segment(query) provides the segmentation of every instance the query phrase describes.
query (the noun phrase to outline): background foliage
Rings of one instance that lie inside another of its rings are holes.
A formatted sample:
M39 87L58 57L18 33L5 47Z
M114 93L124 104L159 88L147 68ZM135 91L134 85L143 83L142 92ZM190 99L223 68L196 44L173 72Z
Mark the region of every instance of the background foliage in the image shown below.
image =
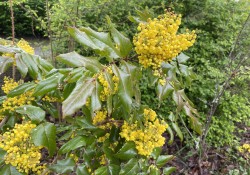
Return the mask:
M154 1L142 0L101 0L95 1L73 0L58 0L50 1L49 10L49 18L45 11L46 4L42 1L37 1L29 0L22 5L27 8L25 10L19 6L15 6L16 33L23 36L32 34L32 20L34 30L36 34L48 36L50 30L52 34L51 39L53 46L54 56L69 51L77 50L85 55L91 55L95 53L86 47L78 44L68 35L65 29L69 26L89 26L98 31L108 31L105 15L109 15L112 20L116 25L117 29L127 34L131 40L135 32L137 25L133 24L127 17L129 13L135 16L137 9L142 10L146 7L149 9L149 13L154 16L163 13L165 8L170 8L183 15L183 19L181 29L183 32L186 28L198 30L198 38L196 44L186 53L190 58L187 63L195 73L192 77L196 79L192 81L192 86L185 91L194 103L201 116L201 120L205 122L207 112L216 93L219 89L228 75L229 67L225 67L230 61L228 56L246 18L250 9L249 1L245 0L236 1L232 0L211 0L197 1L193 0L187 1L183 0L173 1L163 1L158 0ZM246 69L242 67L243 73L232 81L221 101L219 107L214 115L207 139L209 145L216 148L224 148L228 145L233 148L246 139L243 134L249 132L249 76ZM151 81L143 77L140 83L142 90L142 103L147 104L170 122L171 117L167 117L173 112L174 102L170 99L165 100L158 105L157 94L151 85ZM11 28L6 26L11 26L9 11L7 5L0 5L0 11L5 12L0 14L1 25L0 26L0 33L10 37ZM199 137L193 132L191 136L183 123L179 120L180 129L187 139L194 137L186 144L195 149L195 144ZM249 48L249 38L245 38L241 48ZM31 14L36 14L39 18L33 20ZM184 84L188 86L188 81L182 76ZM185 121L188 122L185 117L179 116ZM50 25L47 24L49 19ZM250 66L247 62L246 66Z

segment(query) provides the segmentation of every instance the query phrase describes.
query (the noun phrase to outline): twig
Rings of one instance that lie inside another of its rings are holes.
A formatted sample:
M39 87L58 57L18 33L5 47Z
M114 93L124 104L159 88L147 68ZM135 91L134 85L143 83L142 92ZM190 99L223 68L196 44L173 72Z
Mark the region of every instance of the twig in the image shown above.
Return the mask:
M6 117L1 121L0 126L0 128L5 124L9 117L8 116L4 116Z
M14 17L13 4L12 0L9 0L10 10L11 15L12 29L12 44L14 47L15 41L15 28ZM14 62L12 65L12 77L15 81L15 77L16 69Z
M48 28L47 29L48 35L50 42L51 55L52 59L51 57L54 66L56 67L56 63L53 52L53 45L52 41L53 43L52 33L51 26L51 22L49 8L49 4L48 0L46 0L46 5L47 19Z

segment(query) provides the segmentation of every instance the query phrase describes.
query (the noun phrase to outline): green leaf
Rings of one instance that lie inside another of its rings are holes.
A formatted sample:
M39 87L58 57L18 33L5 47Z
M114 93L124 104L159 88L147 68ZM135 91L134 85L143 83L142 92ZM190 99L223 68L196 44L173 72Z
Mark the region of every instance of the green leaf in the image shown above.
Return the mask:
M76 85L76 83L68 83L64 86L63 93L63 98L66 99L70 94L72 92Z
M118 165L113 164L109 164L108 169L108 174L111 175L118 175L120 171L120 166Z
M149 175L160 175L160 170L158 168L154 167L153 167L149 169L151 170L150 171Z
M59 114L59 112L53 103L52 103L45 101L42 106L45 111L49 113L52 117L57 118L58 118Z
M175 122L176 121L176 117L175 116L173 113L174 112L170 112L169 117L168 115L168 119L172 122Z
M24 105L15 109L16 112L22 114L22 115L26 115L34 122L39 123L44 120L45 116L45 111L38 107L30 105Z
M59 82L60 84L60 80L63 76L63 75L59 73L56 73L54 74L48 78L45 79L39 82L35 88L33 95L34 96L42 96L49 92L50 92L57 89Z
M202 135L202 125L196 117L191 117L193 116L189 117L190 127L196 132L201 135Z
M7 58L0 56L0 74L4 73L12 64L13 63L13 59Z
M76 175L90 175L90 174L86 165L78 165L76 171Z
M5 53L14 53L21 52L21 50L19 48L15 48L10 46L6 46L0 45L0 52Z
M110 133L109 140L109 141L113 143L114 142L118 141L120 137L120 133L119 135L120 131L120 128L118 128L114 126L112 126L112 127L109 133Z
M167 167L163 169L163 174L165 175L169 175L173 172L177 170L176 169L175 167Z
M4 156L8 153L2 149L0 149L0 167L1 165L1 164L5 162Z
M151 152L151 156L155 159L156 159L160 156L162 149L161 147L156 147L155 149L154 147L152 154Z
M112 67L114 73L119 79L119 83L118 94L121 99L122 102L126 110L129 111L131 110L132 98L133 93L131 81L129 81L130 79L130 75L125 73L119 69L116 65L113 64Z
M0 104L2 104L7 97L5 96L0 96Z
M111 34L117 46L121 56L124 57L128 56L128 55L130 52L132 48L132 44L129 38L126 37L119 32L114 26L111 21L109 17L107 17L107 20L110 28Z
M128 18L131 22L138 23L144 23L146 22L148 18L152 18L153 16L149 10L148 9L144 9L143 11L136 10L138 16L134 17L136 16L128 16Z
M122 147L115 155L117 157L123 160L128 160L136 156L137 154L137 152L135 148L135 143L133 142L126 142Z
M95 84L96 84L94 89L93 90L91 97L91 107L92 111L96 111L101 109L101 102L100 97L101 91L101 87L98 81L96 81Z
M175 102L177 106L177 109L176 110L178 114L183 108L185 103L184 102L182 96L180 92L180 90L176 91L174 91L172 95L173 99Z
M28 83L24 83L18 86L10 91L7 96L10 97L12 97L20 95L32 89L36 86L34 82L26 82Z
M56 128L54 124L47 122L39 125L35 128L32 131L32 132L31 136L33 141L36 146L43 146L47 148L49 152L50 157L51 156L55 153L56 149Z
M66 143L60 148L59 153L62 154L68 153L68 152L84 146L86 146L86 140L87 138L83 136L77 136L75 137Z
M81 67L73 69L65 79L64 81L68 83L74 83L78 81L82 76L86 70L84 67Z
M23 60L21 56L21 54L16 54L16 65L18 70L22 76L23 77L25 77L26 76L28 72L28 68L24 61Z
M39 68L47 72L51 71L54 67L53 66L53 65L48 62L48 61L43 59L39 57L37 58L38 66Z
M176 60L180 63L184 63L191 57L189 57L186 55L182 53L180 53L176 58Z
M168 144L172 144L174 139L174 135L172 130L170 126L168 128L167 126L167 131L170 135L170 140L169 138Z
M158 83L156 92L158 97L159 101L161 101L167 98L174 90L174 88L168 83L170 82L166 82L163 86L159 83Z
M96 170L95 170L94 174L97 175L109 175L108 170L109 169L105 166L101 166L103 167L100 167Z
M78 118L76 119L77 125L79 125L82 129L93 130L99 129L90 122L92 121L90 121L85 117L80 117L82 118Z
M76 86L72 92L65 101L63 101L62 107L63 117L69 116L73 114L78 110L84 105L86 104L87 98L91 95L93 91L95 86L95 82L93 78L87 79L83 79L86 77L82 77L77 83Z
M75 52L69 52L71 53L63 54L62 54L56 57L56 59L57 59L63 63L64 63L70 66L75 67L84 67L89 70L93 72L99 72L103 67L98 61L97 59L93 58L85 57Z
M173 122L172 125L173 128L177 134L181 141L183 141L183 135L178 125L176 125L178 124Z
M29 75L34 79L37 79L39 71L37 62L35 60L37 56L34 56L30 54L22 52L21 55L21 57L19 57L23 63L27 66Z
M67 158L63 160L59 160L58 159L57 164L50 166L49 169L58 173L67 173L69 174L74 171L75 163L73 159L71 158Z
M134 158L132 159L130 159L124 166L124 168L123 166L120 172L119 175L128 175L137 174L139 171L138 160Z
M163 167L165 164L175 158L174 157L173 155L160 155L156 161L156 166L159 168Z
M5 166L1 167L0 172L1 175L25 175L25 173L21 173L16 170L16 168L10 165L3 165Z
M103 56L106 56L112 60L120 57L119 54L118 50L115 48L110 37L109 33L99 32L97 32L89 28L84 27L79 30L75 28L69 27L68 30L69 34L78 42L93 49L99 54Z

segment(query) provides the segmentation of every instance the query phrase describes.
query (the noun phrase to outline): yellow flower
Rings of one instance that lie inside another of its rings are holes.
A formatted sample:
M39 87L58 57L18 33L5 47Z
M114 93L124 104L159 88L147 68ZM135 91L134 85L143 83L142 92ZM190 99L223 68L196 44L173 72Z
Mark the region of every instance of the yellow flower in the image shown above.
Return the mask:
M152 152L155 147L159 147L163 146L165 142L165 138L161 136L164 133L168 126L162 121L161 121L157 118L157 114L151 109L144 109L144 120L143 124L144 124L143 128L140 127L137 122L133 123L129 123L125 121L122 127L122 131L121 131L120 135L128 141L132 141L135 142L136 148L139 154L145 156L149 156Z
M8 77L4 77L4 84L3 84L1 89L2 89L5 94L7 94L13 89L18 86L18 83L14 81L14 79Z
M34 55L34 49L30 46L28 42L23 39L21 39L17 44L17 46L26 52L32 55Z
M113 81L114 85L113 91L111 85L108 83L106 75L102 71L98 76L98 80L103 87L103 89L101 93L100 99L102 100L100 101L106 101L108 97L109 96L115 94L118 90L119 78L115 75L114 74L111 68L109 67L108 67L103 71L106 71L106 74L110 74L112 78L112 83Z
M42 99L42 101L50 102L51 103L56 102L60 102L62 99L55 97L47 95L45 95Z
M22 39L15 45L20 48L24 51L30 54L34 55L34 49L30 46L28 42L23 39ZM15 54L13 53L5 53L1 56L8 57L14 60L14 65L16 65L15 56ZM7 45L10 43L4 42L3 45Z
M135 50L138 55L139 63L143 65L144 68L151 67L154 69L158 69L161 66L162 62L166 62L170 61L175 57L181 52L187 49L194 44L196 37L195 31L191 32L187 30L186 34L177 34L178 29L181 23L181 15L177 15L172 12L167 12L166 14L158 16L158 18L152 19L148 19L148 23L140 23L138 27L139 33L134 37L133 42L135 46Z
M33 96L32 98L33 90L29 91L28 91L20 95L13 97L9 97L4 100L2 104L2 109L0 109L0 114L1 112L10 111L14 111L15 109L15 108L28 104L32 103L30 102L36 99ZM18 83L13 80L13 79L6 77L4 77L4 85L2 85L2 90L7 94L16 87L18 86Z
M30 121L22 124L15 124L15 127L10 131L4 133L4 134L0 135L0 148L6 151L7 153L4 158L5 163L16 167L16 168L19 172L23 172L28 174L32 172L36 173L37 174L41 174L41 170L45 169L45 165L40 165L40 160L42 156L40 152L41 147L36 146L32 143L30 134L32 129L36 127L36 125L31 123Z

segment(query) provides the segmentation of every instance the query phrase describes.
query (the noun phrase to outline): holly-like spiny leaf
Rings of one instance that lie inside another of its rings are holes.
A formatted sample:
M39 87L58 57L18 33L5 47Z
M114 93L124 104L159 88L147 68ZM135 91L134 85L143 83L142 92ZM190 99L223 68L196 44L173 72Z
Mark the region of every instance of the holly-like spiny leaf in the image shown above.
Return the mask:
M36 123L39 123L44 120L45 116L45 111L38 107L30 105L24 105L15 109L16 112L21 114L23 115L27 115L31 120L32 121Z
M63 117L69 116L73 114L78 110L84 105L86 104L87 99L92 93L95 87L95 82L94 78L90 78L82 77L81 80L80 78L76 84L76 86L72 92L65 101L63 101L62 107Z
M0 74L4 73L13 63L13 59L0 56Z
M47 148L50 156L54 155L54 154L56 150L56 128L54 124L47 122L46 122L39 125L35 128L32 131L32 132L31 136L33 141L36 146L43 146Z
M74 171L75 165L75 163L73 159L71 158L67 158L63 160L59 160L58 159L57 164L55 164L49 167L49 169L50 169L58 173L62 174L66 173L69 174Z

